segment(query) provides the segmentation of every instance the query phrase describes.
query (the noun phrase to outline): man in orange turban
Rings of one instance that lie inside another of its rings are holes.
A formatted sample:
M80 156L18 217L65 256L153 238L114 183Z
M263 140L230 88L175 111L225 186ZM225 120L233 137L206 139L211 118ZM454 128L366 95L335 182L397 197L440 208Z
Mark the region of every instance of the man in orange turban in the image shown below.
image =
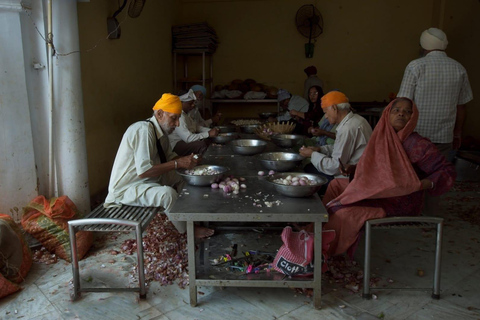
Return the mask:
M365 118L352 112L347 96L343 93L338 91L331 91L323 96L321 100L321 105L326 117L331 124L337 124L335 141L333 145L326 145L318 147L301 147L300 154L305 157L310 158L311 162L304 167L305 172L320 174L327 178L328 182L332 181L336 177L341 177L340 167L343 165L349 165L356 164L359 160L365 148L372 133L372 128ZM328 183L319 192L324 193Z
M182 105L179 97L165 92L153 107L153 116L147 120L134 123L127 130L122 139L114 163L111 174L107 197L103 206L108 207L117 207L124 205L163 208L167 216L176 201L184 183L182 177L174 171L180 168L191 169L197 165L199 158L192 154L180 158L171 149L168 136L178 125L182 110ZM213 234L213 230L202 227L196 227L195 232L196 237L207 237ZM186 229L185 222L171 220L179 232L184 233Z

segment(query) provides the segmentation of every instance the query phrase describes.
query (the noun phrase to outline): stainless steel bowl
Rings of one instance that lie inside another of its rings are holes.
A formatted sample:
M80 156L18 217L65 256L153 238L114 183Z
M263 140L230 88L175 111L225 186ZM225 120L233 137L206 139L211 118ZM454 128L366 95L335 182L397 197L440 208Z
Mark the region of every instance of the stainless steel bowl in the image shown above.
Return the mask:
M242 155L252 155L260 153L266 148L267 144L267 142L262 140L254 139L236 139L238 140L231 141L229 144L231 147L234 153Z
M210 186L212 183L220 181L224 174L230 170L228 167L213 165L201 165L189 170L185 169L177 169L176 172L183 177L183 178L188 184L196 186ZM215 170L218 174L206 175L196 175L187 173L187 171L196 170L200 170L202 169L210 169Z
M236 132L236 127L231 125L227 125L223 126L215 126L217 129L218 127L219 133L223 133Z
M323 184L327 183L327 179L319 175L297 172L285 172L283 173L277 173L266 178L266 181L270 183L275 187L276 191L286 196L291 197L307 197L312 195L320 189ZM289 176L294 177L305 177L310 180L314 180L316 182L311 185L285 185L274 181L280 179L284 179Z
M265 120L269 118L270 117L276 117L278 116L278 112L261 112L263 113L259 113L259 117L262 119L266 119Z
M210 138L216 143L219 144L224 144L229 142L237 138L238 136L239 135L235 132L229 132L227 133L219 133L218 136Z
M293 134L275 134L271 136L271 139L277 146L285 148L290 148L302 143L304 142L305 136L301 135Z
M261 125L259 124L252 124L248 125L244 125L240 126L241 131L244 133L254 133L257 128L261 127Z
M299 154L295 153L281 152L269 152L263 153L258 155L257 158L266 169L277 171L287 171L291 170L301 163L305 158Z

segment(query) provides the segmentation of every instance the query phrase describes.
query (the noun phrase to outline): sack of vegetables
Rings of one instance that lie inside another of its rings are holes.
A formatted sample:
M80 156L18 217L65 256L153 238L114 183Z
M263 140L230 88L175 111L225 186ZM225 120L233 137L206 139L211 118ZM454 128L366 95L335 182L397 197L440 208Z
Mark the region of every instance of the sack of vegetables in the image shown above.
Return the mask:
M34 199L25 207L21 223L24 229L40 242L48 251L69 262L72 262L68 228L68 221L71 220L83 218L82 214L78 211L75 205L67 196L55 197L48 200L43 196L39 196ZM81 259L87 252L91 246L93 241L93 233L86 231L81 231L76 233L77 248L78 258Z

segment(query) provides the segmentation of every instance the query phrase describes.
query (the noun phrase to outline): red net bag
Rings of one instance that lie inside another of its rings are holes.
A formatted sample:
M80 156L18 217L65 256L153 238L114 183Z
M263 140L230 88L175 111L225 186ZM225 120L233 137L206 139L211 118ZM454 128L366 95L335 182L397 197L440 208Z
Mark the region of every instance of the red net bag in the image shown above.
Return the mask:
M0 280L0 299L21 289L21 287L17 284L22 282L30 270L32 263L32 255L27 242L26 242L20 229L10 216L4 214L0 214L0 222L2 226L1 230L4 237L0 243L0 248L2 247L3 241L7 236L8 244L11 248L21 247L21 252L1 252L2 254L0 263L1 267ZM19 255L11 259L11 254ZM15 260L13 264L11 260Z
M43 196L38 196L29 203L24 209L21 223L24 229L34 237L48 250L66 261L72 262L68 228L68 220L79 219L83 217L74 204L67 196L55 197L48 200ZM81 259L87 253L93 242L93 233L86 231L78 231L76 235L78 259Z

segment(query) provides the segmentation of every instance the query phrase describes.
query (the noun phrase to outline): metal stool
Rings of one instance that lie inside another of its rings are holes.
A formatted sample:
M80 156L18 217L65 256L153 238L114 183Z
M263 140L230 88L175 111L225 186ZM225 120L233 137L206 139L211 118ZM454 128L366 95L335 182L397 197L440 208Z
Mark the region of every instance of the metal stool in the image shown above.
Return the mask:
M144 269L143 247L142 234L154 217L162 208L152 207L139 207L125 206L105 209L102 203L92 211L86 218L68 221L69 229L70 242L72 253L73 291L71 295L72 300L76 300L80 295L81 292L106 292L129 291L138 291L141 299L146 299L146 293ZM80 284L79 270L75 232L82 231L100 231L104 232L119 231L134 231L136 235L139 287L129 288L82 288Z
M443 218L431 217L407 217L393 217L367 220L365 224L365 250L364 273L364 278L363 299L371 299L372 295L370 291L370 272L371 242L371 233L372 229L394 229L417 228L432 228L436 226L436 239L435 264L432 298L436 299L440 299L440 279L441 257L441 252L443 229ZM431 288L412 288L412 290L426 290ZM392 288L374 288L380 290L389 290ZM405 290L410 288L401 288Z

